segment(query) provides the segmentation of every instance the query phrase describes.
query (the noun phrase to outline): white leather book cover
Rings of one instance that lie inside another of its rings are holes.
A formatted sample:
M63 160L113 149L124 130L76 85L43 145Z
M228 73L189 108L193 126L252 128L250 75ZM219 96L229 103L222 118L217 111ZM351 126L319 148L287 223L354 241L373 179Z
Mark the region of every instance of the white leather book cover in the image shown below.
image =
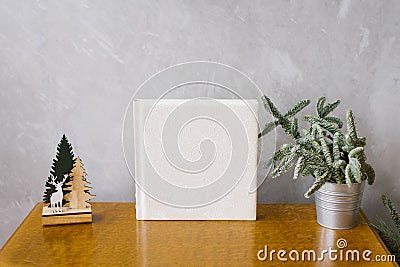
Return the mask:
M136 99L133 104L135 161L136 201L136 216L138 220L256 220L256 185L257 181L258 115L258 100L239 100L202 98L200 99L180 99L144 100Z

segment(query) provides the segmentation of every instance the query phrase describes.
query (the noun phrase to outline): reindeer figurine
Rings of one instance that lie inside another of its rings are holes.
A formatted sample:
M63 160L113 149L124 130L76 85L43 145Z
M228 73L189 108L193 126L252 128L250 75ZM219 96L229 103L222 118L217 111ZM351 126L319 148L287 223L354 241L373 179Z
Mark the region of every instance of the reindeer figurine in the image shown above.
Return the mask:
M51 208L53 213L57 213L62 212L63 193L62 188L63 185L68 176L68 174L64 174L64 179L60 182L56 182L56 181L53 175L51 175L51 180L50 184L54 185L56 187L56 191L52 193L51 197L50 198Z

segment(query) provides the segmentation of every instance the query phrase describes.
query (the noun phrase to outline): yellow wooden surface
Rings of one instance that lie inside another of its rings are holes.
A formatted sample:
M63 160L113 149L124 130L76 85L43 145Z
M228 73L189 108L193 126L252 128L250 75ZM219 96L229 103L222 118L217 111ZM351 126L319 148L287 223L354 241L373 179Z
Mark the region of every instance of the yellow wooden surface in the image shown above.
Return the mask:
M273 261L259 261L256 253L267 245L269 251L273 249L277 251L281 249L288 251L295 249L301 253L304 250L312 250L321 251L330 247L337 250L336 243L338 238L345 238L348 245L342 251L357 249L361 252L366 249L372 250L371 260L378 254L387 254L380 241L366 223L362 214L360 225L352 230L342 230L336 231L324 228L316 224L315 205L258 205L257 214L257 221L135 221L135 203L94 203L92 207L94 223L43 227L41 219L42 203L38 204L0 251L0 266L254 266L353 266L393 266L393 263L359 262L332 261L326 256L324 262L281 262L275 256Z

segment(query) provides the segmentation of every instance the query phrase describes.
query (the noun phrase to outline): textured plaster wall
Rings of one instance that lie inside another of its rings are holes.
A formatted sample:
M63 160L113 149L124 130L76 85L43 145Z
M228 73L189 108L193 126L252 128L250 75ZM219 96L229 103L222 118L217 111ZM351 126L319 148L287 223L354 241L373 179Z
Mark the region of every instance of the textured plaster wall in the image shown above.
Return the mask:
M40 201L55 149L62 133L66 133L73 145L75 153L83 158L98 201L134 201L134 185L125 165L121 145L122 118L129 99L138 86L152 74L173 64L194 60L212 60L236 67L251 77L276 103L282 109L287 109L300 98L316 98L325 94L330 100L343 99L337 114L343 116L346 109L350 107L355 111L359 131L368 138L367 156L377 172L377 184L366 188L363 209L372 220L376 214L385 215L378 198L380 193L388 193L399 205L400 141L399 107L400 94L400 1L389 1L159 1L28 1L10 0L0 2L0 246L4 243L35 204ZM293 182L289 175L276 180L267 181L259 190L258 203L305 203L314 201L304 199L303 194L310 182L309 178ZM285 140L280 131L278 143Z

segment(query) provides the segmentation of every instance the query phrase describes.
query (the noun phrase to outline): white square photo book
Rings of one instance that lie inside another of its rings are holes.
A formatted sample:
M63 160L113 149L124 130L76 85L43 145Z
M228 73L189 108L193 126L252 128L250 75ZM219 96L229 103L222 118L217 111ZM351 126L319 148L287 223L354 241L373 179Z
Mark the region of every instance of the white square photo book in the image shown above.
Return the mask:
M222 99L199 98L197 99L137 99L133 101L136 198L136 219L141 220L256 220L256 189L257 179L258 119L258 100Z

